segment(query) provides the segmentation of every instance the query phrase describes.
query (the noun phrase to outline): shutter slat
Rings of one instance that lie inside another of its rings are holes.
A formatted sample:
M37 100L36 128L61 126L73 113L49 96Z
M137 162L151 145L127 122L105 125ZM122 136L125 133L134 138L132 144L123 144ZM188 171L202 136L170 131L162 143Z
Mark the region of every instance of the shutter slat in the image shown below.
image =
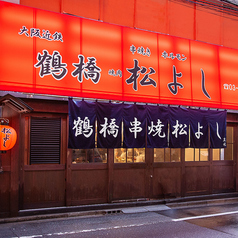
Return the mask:
M61 131L61 119L59 118L36 118L32 117L31 120L31 124L30 147L30 163L33 164L42 164L55 163L59 164L60 162L60 153Z

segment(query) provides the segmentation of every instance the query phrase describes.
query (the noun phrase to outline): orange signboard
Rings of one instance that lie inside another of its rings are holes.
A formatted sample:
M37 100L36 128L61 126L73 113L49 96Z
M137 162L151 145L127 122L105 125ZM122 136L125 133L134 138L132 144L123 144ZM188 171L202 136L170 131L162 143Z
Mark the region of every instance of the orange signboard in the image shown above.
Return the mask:
M230 49L222 47L219 48L220 70L220 75L221 95L221 100L222 104L228 108L232 108L237 109L237 107L236 103L238 100L238 82L237 78L238 72L238 50Z
M160 79L160 100L164 103L174 104L178 104L178 100L181 104L185 104L187 105L191 103L192 96L191 93L191 88L190 59L190 47L189 40L163 35L159 35L158 40L159 69Z
M157 34L152 33L138 30L133 30L129 28L123 28L122 36L123 36L122 44L123 66L123 92L124 100L129 101L147 101L148 98L150 98L150 102L158 102L159 89L158 91L159 86L158 77L159 74L158 69L157 39Z
M218 47L216 46L194 41L190 41L191 59L191 69L192 85L192 89L193 101L194 105L203 105L209 107L220 107L221 100L220 99L220 91L221 93L220 86L219 68L218 53Z
M236 82L238 54L237 50L230 49L187 39L124 27L92 20L26 7L19 5L0 1L0 43L1 47L0 56L0 90L68 96L151 103L210 107L238 109L234 99L238 97L238 82Z

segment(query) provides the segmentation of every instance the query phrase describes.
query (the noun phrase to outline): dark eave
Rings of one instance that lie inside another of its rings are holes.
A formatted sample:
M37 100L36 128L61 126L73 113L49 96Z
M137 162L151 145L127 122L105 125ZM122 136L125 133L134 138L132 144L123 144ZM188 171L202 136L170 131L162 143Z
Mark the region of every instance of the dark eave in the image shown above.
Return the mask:
M33 109L28 105L20 99L11 95L12 94L7 94L4 96L0 97L0 106L4 106L5 105L20 113L27 113L33 111Z

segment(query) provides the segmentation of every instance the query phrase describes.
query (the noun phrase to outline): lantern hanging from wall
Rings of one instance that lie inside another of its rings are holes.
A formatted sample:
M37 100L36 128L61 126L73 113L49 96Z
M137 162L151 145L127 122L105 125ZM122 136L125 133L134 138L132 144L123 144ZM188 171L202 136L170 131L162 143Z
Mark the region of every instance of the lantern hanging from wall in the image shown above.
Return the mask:
M0 125L0 151L4 151L9 150L15 145L17 137L17 133L16 133L15 129L7 125Z

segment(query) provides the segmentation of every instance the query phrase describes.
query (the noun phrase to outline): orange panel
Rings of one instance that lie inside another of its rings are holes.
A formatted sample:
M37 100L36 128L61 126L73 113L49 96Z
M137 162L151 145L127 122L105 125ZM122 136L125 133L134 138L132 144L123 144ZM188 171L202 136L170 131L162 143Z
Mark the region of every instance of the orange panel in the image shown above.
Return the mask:
M136 0L119 0L121 1L115 0L103 0L102 12L103 16L99 18L106 22L117 24L121 25L126 26L134 27L134 1Z
M201 106L205 105L213 107L220 107L220 82L218 62L218 50L217 46L207 44L202 42L190 41L191 49L191 54L192 86L193 99L194 105Z
M236 17L229 16L229 18L225 17L222 18L223 27L222 28L223 31L221 32L222 36L222 42L224 46L233 48L238 49L238 40L237 42L238 36L238 18Z
M172 35L186 38L190 39L194 39L194 9L192 4L190 5L185 5L184 3L180 2L169 1L168 3L169 9L168 7L169 23L169 34Z
M160 100L162 103L181 104L185 104L189 105L191 101L191 88L190 65L190 57L189 40L163 35L159 35L158 41L159 49L158 53L159 55L159 61L160 93Z
M238 95L238 82L237 78L238 72L238 50L235 50L222 47L219 47L220 70L221 86L221 91L222 103L226 105L232 105L232 107L237 107Z
M167 24L167 19L168 19L166 10L167 8L167 0L153 1L153 5L151 1L145 0L139 0L141 1L136 1L136 8L135 23L135 27L137 28L149 30L158 32L167 33L168 33ZM149 2L150 4L147 3Z
M196 17L196 40L207 42L214 44L221 44L221 17L217 11L215 15L214 12L208 10L197 6Z
M1 24L0 39L1 50L0 59L0 78L1 90L10 90L10 87L14 91L16 86L31 88L33 83L33 38L30 37L30 29L33 25L33 18L34 14L33 9L23 7L18 5L6 3L1 1L0 4L0 26ZM24 90L29 91L29 88Z
M83 17L88 18L94 19L98 20L100 16L99 12L99 4L100 0L62 0L62 13L67 13Z
M121 47L121 27L109 24L103 23L98 22L90 20L82 19L82 55L81 60L84 56L84 71L82 77L82 88L83 96L86 97L103 98L108 99L121 97L122 93L122 70Z
M73 94L79 96L81 92L81 85L76 78L72 77L71 72L75 69L72 63L78 63L78 56L81 50L80 33L80 19L73 17L55 13L38 10L36 12L36 28L43 32L43 29L51 34L51 40L42 39L37 37L36 40L36 52L35 59L36 90L40 91L41 89L47 90L51 92L51 94L59 94L58 90L62 90L59 92L65 94L64 90L65 88ZM40 62L39 57L43 57L46 52L48 56L45 61L44 66L38 63ZM48 61L51 67L47 70L46 63ZM59 38L54 38L53 35L57 34ZM64 75L64 71L66 72Z
M158 102L159 97L158 72L157 42L157 34L128 28L123 28L123 74L124 96L126 100L131 101L151 101Z
M52 11L56 12L60 12L60 10L61 0L30 0L20 0L20 4L23 5L36 8Z

